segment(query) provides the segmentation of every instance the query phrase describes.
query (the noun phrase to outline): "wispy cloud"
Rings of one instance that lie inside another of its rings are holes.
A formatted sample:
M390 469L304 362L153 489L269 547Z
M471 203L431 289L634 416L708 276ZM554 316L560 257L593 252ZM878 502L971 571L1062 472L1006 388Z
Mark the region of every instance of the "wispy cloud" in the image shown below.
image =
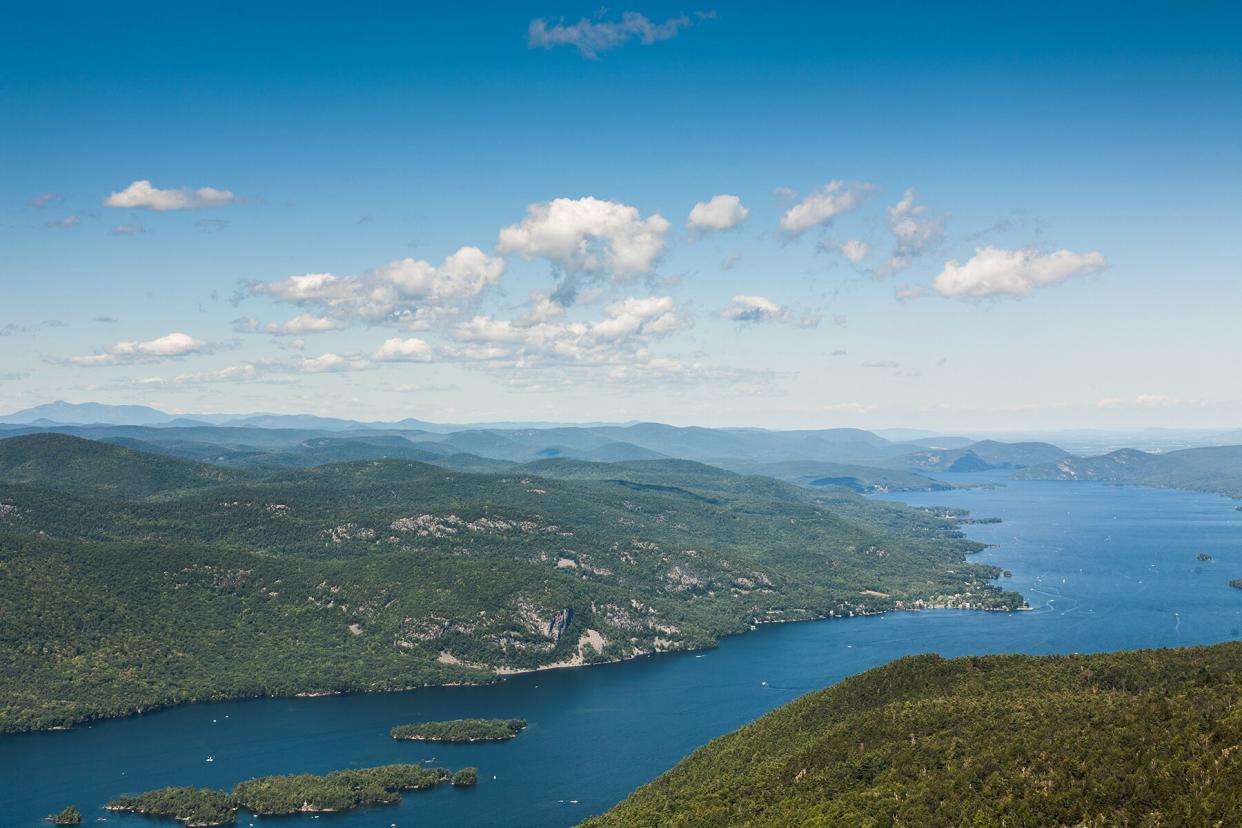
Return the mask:
M235 333L259 333L280 336L301 336L317 333L321 333L343 329L346 325L345 321L325 316L318 316L310 314L300 314L282 323L261 323L257 320L245 317L234 320L232 326Z
M895 240L893 253L882 271L882 275L890 275L908 269L916 258L936 248L942 242L947 215L929 215L926 206L917 204L915 190L907 189L899 202L886 210L886 220Z
M58 192L47 192L32 197L27 201L29 207L40 209L44 208L52 204L60 202L64 200L64 196Z
M807 313L797 314L790 307L779 305L767 297L754 295L735 295L720 313L721 318L745 325L764 323L792 324L802 328L812 328L817 326L821 320L820 314Z
M78 226L81 222L80 216L75 215L71 215L59 219L51 220L44 223L46 227L54 229L68 229Z
M573 24L566 24L563 20L553 24L542 18L532 20L528 28L528 47L550 49L560 46L570 46L576 49L582 57L594 60L602 53L635 39L645 46L673 38L684 29L704 20L715 18L715 12L699 12L693 17L684 14L657 24L640 13L630 11L622 14L619 20L591 20L584 18Z

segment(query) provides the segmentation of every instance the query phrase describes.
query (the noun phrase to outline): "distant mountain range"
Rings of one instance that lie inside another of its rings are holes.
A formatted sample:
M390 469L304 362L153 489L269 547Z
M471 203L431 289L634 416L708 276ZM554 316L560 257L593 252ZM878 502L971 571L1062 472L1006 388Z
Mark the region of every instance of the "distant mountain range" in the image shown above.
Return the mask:
M1072 480L1208 491L1242 499L1242 445L1188 449L1161 454L1154 454L1132 449L1124 449L1098 456L1083 458L1064 458L1048 464L1034 465L1017 473L1018 478L1036 480Z
M672 458L697 461L740 473L772 477L807 488L842 487L861 492L932 489L946 486L927 475L1012 470L1027 478L1093 480L1207 490L1242 495L1242 474L1233 455L1210 447L1155 453L1126 448L1092 457L1047 441L982 439L910 429L830 428L780 431L755 428L678 427L653 422L564 424L546 423L447 424L408 418L391 422L366 422L312 415L257 414L235 415L208 414L174 415L146 406L118 406L57 401L0 417L0 437L43 432L59 432L157 454L232 468L309 467L336 462L393 459L420 461L463 471L494 472L518 464L553 458L612 463ZM1221 433L1221 442L1242 438L1242 431ZM1066 433L1081 441L1085 432Z
M438 424L411 418L390 422L367 422L313 415L293 415L262 413L238 414L170 414L148 406L136 405L113 405L90 402L78 403L57 401L31 407L0 417L0 424L25 425L139 425L172 427L200 425L223 425L265 428L293 428L323 430L345 430L363 428L415 429L429 431L451 431L487 428L542 428L563 426L563 423L538 422L528 423L502 422L482 424ZM615 423L586 423L582 426L619 425Z
M916 473L1017 468L1070 456L1068 452L1047 444L1024 444L1010 449L1007 444L907 429L886 430L884 435L857 428L780 431L751 428L676 427L657 423L598 424L507 423L486 425L438 424L412 418L391 422L364 422L310 415L228 415L208 414L172 415L150 407L54 402L0 417L0 435L54 431L179 458L235 467L301 466L369 459L408 459L476 470L497 470L504 465L556 457L603 462L619 462L667 458L690 459L750 473L769 475L810 487L840 485L860 491L943 486Z

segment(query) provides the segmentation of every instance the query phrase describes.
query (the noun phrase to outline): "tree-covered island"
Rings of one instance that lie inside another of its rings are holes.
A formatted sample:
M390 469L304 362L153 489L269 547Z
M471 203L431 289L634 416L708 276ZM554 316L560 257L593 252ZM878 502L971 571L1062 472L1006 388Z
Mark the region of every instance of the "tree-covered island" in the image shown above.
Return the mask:
M478 775L477 767L467 767L459 770L453 774L451 781L452 785L458 787L467 787L477 785Z
M513 738L526 728L526 721L522 719L481 719L476 718L455 720L426 722L402 725L392 728L390 734L393 739L400 740L447 742L503 741Z
M55 814L47 816L46 820L54 825L79 825L81 822L81 814L75 806L69 805L61 811Z
M336 812L400 802L402 791L425 790L455 778L446 768L429 768L411 764L392 764L370 768L342 770L322 775L307 774L266 776L241 782L230 792L189 787L170 787L135 795L123 795L105 806L107 810L173 818L192 828L234 824L237 810L243 808L256 815L284 815L307 812Z

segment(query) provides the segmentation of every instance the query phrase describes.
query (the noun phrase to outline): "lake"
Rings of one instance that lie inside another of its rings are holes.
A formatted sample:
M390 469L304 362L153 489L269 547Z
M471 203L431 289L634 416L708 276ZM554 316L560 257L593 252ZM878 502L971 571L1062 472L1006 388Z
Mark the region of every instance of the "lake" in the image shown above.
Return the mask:
M712 651L660 655L612 665L520 675L486 687L431 688L403 693L199 704L67 731L0 736L0 810L6 825L31 826L71 802L83 811L85 825L105 816L107 826L174 826L178 823L104 812L101 805L117 794L173 785L228 787L242 779L271 773L324 772L345 767L434 759L436 765L480 767L478 787L406 794L402 805L333 815L256 818L241 812L238 825L337 828L384 826L567 826L606 809L701 745L808 691L907 654L934 651L950 656L998 652L1055 653L1214 643L1238 637L1242 624L1242 592L1227 585L1242 574L1242 514L1227 499L1205 494L1082 483L1007 481L999 474L945 476L952 482L1001 482L1001 487L884 496L916 505L952 505L1004 522L965 526L968 535L993 546L975 558L1013 571L1003 584L1022 593L1032 605L1029 612L995 613L944 610L770 626L727 640ZM399 723L475 716L527 718L530 728L509 743L471 745L395 743L387 730Z

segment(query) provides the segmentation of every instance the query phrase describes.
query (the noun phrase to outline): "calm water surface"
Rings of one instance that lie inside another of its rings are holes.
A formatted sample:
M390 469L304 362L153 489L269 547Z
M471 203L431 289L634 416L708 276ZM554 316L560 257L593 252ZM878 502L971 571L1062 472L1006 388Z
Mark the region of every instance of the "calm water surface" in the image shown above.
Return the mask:
M402 805L334 815L259 818L239 813L239 826L350 828L383 826L567 826L606 809L697 747L812 689L907 654L934 651L950 656L994 652L1051 653L1210 643L1240 637L1242 592L1227 585L1242 574L1242 515L1230 501L1212 495L1078 483L1005 481L1003 488L893 495L915 505L957 505L1004 523L967 526L970 536L994 546L976 558L1012 570L1006 585L1026 595L1034 610L1010 614L938 611L769 626L702 653L664 655L613 665L521 675L487 687L427 689L397 694L203 704L56 733L19 734L0 738L0 824L34 828L45 815L73 802L84 812L84 824L153 828L177 823L105 813L101 805L117 794L170 785L227 786L263 773L328 772L343 767L434 759L436 765L480 767L478 788L406 794ZM477 716L527 718L531 727L512 742L486 745L436 745L392 742L386 732L398 722ZM986 475L954 475L953 482L990 479ZM1211 563L1196 560L1199 551L1212 555Z

